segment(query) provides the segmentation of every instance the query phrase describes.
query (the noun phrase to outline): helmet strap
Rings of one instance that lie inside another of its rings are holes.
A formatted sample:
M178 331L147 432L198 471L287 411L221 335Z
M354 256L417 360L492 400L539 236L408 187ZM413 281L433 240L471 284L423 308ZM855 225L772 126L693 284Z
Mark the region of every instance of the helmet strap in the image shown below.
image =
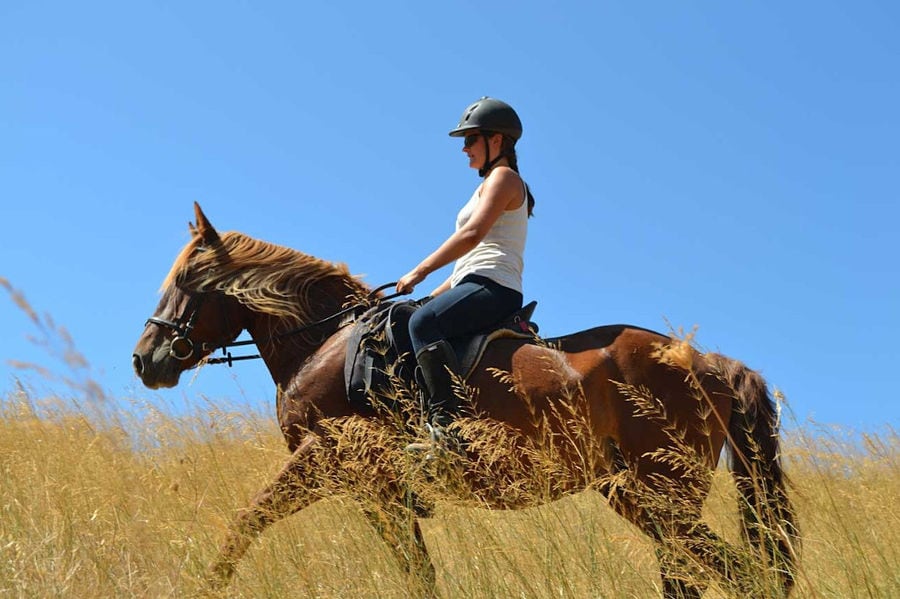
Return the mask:
M479 169L478 173L483 179L490 171L501 159L505 157L506 153L501 150L498 156L491 161L490 153L489 138L488 133L482 133L485 145L485 163L483 167Z

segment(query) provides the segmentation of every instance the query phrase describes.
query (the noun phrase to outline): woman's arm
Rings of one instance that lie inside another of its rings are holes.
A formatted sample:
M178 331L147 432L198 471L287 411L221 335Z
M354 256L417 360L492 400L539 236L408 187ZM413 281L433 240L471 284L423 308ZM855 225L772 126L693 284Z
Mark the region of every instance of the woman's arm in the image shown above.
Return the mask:
M523 200L521 180L516 172L506 166L495 170L482 185L481 199L472 215L464 226L457 230L436 250L400 279L396 287L397 293L412 293L416 285L433 272L460 258L480 243L500 216L505 210L518 208Z

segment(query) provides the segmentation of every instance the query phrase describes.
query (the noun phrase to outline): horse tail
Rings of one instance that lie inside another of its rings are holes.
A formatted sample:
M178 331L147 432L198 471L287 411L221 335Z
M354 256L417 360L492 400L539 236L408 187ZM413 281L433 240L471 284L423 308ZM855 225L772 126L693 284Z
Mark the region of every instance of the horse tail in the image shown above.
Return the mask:
M745 541L769 561L776 571L785 594L793 587L800 545L795 513L787 495L787 478L782 469L778 431L779 425L779 413L762 376L740 362L714 354L718 374L733 393L734 401L728 425L728 448L730 455L731 469L740 496L741 526Z

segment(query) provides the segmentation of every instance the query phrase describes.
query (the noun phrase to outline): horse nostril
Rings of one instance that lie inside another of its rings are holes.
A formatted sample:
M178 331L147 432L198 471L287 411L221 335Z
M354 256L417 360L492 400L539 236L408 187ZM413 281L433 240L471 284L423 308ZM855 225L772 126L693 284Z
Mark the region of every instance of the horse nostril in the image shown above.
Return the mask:
M136 374L141 375L143 370L143 366L141 358L138 354L133 354L132 362L133 368Z

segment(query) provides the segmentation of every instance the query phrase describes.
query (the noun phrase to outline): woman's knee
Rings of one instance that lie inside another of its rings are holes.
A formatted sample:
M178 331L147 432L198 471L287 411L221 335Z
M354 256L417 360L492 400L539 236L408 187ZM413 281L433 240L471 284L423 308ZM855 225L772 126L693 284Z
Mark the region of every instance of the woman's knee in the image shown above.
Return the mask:
M437 320L437 316L425 306L416 311L410 318L408 327L411 339L416 349L423 346L443 338Z

